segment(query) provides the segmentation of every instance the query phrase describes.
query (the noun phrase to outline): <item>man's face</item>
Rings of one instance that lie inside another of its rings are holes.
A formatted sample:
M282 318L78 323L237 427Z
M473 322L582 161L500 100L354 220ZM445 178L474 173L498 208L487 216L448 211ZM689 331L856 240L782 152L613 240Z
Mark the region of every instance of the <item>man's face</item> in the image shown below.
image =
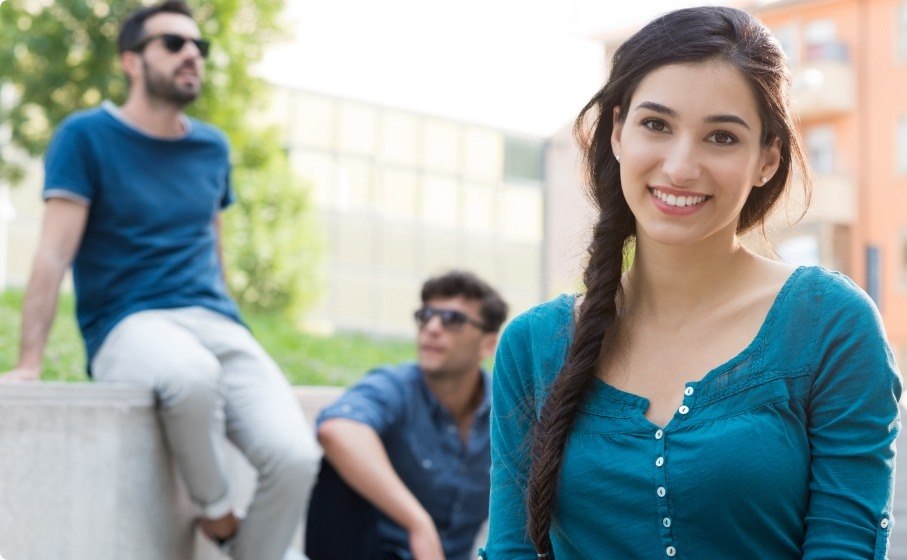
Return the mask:
M417 338L419 366L429 378L444 378L459 377L478 370L481 361L493 352L497 338L497 333L487 333L478 326L482 324L480 301L458 296L451 298L438 298L427 301L422 308L428 318L424 321L416 321L420 324ZM445 311L455 312L447 317L455 319L445 326L442 319ZM465 315L467 321L457 321L460 317L457 313Z
M204 74L204 58L198 48L190 39L200 38L199 29L192 19L182 14L160 13L148 19L144 27L144 37L158 37L151 40L139 54L141 58L141 76L146 94L149 98L167 102L182 107L196 99L201 91L201 85ZM168 48L162 34L174 35L186 39L180 49L175 52Z

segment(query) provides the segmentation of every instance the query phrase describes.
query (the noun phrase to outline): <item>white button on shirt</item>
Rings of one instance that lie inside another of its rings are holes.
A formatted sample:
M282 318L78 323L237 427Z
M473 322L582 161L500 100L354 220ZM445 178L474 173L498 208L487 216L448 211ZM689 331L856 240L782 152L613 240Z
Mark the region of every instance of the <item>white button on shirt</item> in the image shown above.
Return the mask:
M663 524L666 528L670 527L672 522L670 518L669 517L665 517L664 519L663 517Z
M663 487L658 487L657 490L657 495L660 497L664 497L666 494L666 489Z
M688 413L690 408L685 405L682 405L678 410L680 414L684 415Z
M671 546L666 547L666 555L670 557L674 557L676 555L676 551L675 547Z
M658 457L655 462L655 463L657 467L661 467L664 463L664 461L663 457Z
M685 391L684 389L684 394L687 396L689 396L693 394L694 392L694 388L692 387L686 387Z
M887 518L883 518L880 523L880 527L884 529L888 527L889 525L889 521Z
M659 429L655 432L655 438L660 440L663 436L663 430Z

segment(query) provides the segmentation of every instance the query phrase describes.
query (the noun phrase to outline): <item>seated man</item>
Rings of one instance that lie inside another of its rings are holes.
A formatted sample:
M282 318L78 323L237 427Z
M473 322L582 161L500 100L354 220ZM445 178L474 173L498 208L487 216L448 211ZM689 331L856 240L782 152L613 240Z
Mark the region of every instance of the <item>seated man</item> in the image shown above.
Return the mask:
M481 361L493 353L508 307L495 290L471 273L455 271L426 281L421 291L422 307L414 313L418 329L418 363L376 369L319 415L317 433L326 457L310 507L305 551L312 560L400 559L461 560L472 557L475 535L487 516L489 489L489 425L490 385L488 376L481 368Z

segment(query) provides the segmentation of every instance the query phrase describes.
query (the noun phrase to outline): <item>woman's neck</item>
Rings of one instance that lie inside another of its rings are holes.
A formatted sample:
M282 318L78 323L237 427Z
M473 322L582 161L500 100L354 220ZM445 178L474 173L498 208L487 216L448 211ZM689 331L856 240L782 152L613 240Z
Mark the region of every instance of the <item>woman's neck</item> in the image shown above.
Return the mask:
M669 322L681 321L691 313L695 313L719 305L734 294L756 257L743 247L736 236L729 242L709 243L709 247L701 245L681 247L650 243L643 239L638 239L634 261L624 280L625 305L635 313L643 313L663 318Z

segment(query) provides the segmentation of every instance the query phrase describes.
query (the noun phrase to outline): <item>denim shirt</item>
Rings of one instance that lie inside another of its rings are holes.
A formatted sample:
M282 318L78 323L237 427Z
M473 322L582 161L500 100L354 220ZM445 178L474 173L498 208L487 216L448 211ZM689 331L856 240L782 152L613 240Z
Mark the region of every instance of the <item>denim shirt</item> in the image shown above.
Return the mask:
M567 442L550 533L555 559L728 559L747 560L884 559L891 521L895 437L900 427L898 411L901 383L874 303L846 277L815 267L797 268L784 285L754 340L739 355L685 385L683 401L666 427L656 426L644 416L649 401L596 380L581 406ZM483 556L491 560L535 559L535 551L526 536L526 513L523 501L528 464L524 440L533 415L538 416L549 386L563 362L572 337L574 296L563 296L517 317L503 333L495 364L492 428L492 488L488 545Z
M379 434L397 474L431 516L439 533L447 560L464 560L473 556L473 546L476 535L488 512L490 455L489 445L490 384L488 375L483 371L484 395L465 444L453 418L426 386L422 373L417 364L411 363L392 368L381 368L371 371L356 385L318 416L318 424L328 419L339 418L351 419L369 425ZM383 550L390 551L405 559L412 558L408 545L408 533L379 511L378 532Z

